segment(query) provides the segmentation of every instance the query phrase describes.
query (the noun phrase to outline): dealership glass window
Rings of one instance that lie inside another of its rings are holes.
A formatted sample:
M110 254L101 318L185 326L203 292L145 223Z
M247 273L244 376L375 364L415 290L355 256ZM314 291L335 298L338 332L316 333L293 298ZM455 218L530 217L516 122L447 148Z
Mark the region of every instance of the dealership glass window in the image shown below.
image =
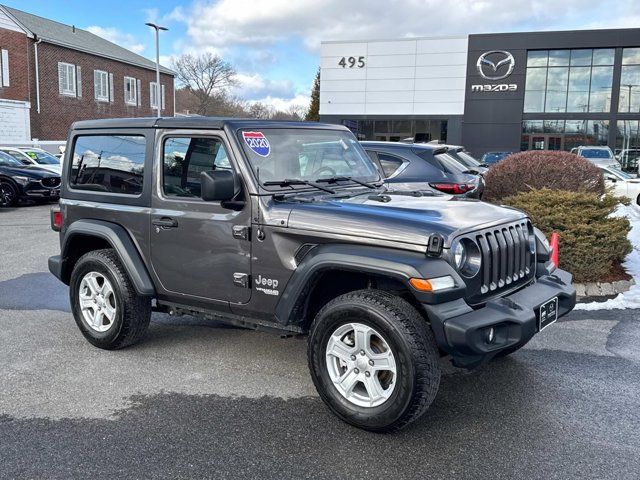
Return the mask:
M630 171L637 171L638 162L640 159L640 121L636 120L617 121L616 138L616 151L623 170Z
M98 135L94 136L78 136L75 142L69 183L74 189L90 190L105 193L113 193L131 195L138 195L142 192L146 142L145 137L128 135Z
M620 87L619 102L619 112L640 112L640 47L636 48L626 48L623 50Z
M537 149L554 150L570 150L581 145L607 145L609 128L609 122L605 120L525 120L522 125L521 150Z
M604 112L610 110L613 67L615 49L577 49L570 50L528 51L524 109L524 113L546 112L550 113L565 112Z
M611 94L613 78L613 66L594 66L592 69L589 102L589 112L606 112L610 111Z

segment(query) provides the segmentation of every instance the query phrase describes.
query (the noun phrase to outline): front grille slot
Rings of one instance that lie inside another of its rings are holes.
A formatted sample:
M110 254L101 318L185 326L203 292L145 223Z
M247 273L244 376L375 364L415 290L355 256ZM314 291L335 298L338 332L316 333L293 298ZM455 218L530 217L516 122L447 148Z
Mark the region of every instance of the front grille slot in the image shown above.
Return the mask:
M61 182L59 177L46 177L41 180L42 185L49 188L54 188L59 186Z
M481 296L495 292L507 286L512 286L529 278L533 270L532 257L529 247L529 237L532 233L532 227L528 221L518 223L485 230L477 233L474 238L479 247L482 258L482 264L481 271L478 276Z

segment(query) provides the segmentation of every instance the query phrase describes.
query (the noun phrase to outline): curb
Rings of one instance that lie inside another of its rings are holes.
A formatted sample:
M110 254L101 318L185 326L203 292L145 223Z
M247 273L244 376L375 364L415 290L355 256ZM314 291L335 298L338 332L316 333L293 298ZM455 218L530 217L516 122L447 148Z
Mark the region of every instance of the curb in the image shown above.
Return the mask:
M607 283L600 282L578 283L574 284L578 301L585 298L594 299L594 298L603 297L610 298L627 291L635 284L634 278L630 280L623 280Z

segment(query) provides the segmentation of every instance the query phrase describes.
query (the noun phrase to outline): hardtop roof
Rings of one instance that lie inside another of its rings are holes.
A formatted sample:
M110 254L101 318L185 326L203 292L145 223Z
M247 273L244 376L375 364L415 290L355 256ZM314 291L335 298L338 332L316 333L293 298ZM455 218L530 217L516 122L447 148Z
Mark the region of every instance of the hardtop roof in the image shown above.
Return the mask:
M151 128L166 128L215 129L221 129L228 125L234 128L309 128L333 130L348 130L346 126L314 122L267 120L239 118L194 116L192 117L154 117L120 118L85 120L73 123L71 129L76 130L96 129Z

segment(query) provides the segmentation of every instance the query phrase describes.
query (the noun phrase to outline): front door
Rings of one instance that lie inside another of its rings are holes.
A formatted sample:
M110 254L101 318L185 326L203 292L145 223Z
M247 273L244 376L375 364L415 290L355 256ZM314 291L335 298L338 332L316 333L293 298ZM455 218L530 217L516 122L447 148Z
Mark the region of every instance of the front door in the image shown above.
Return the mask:
M200 197L200 172L218 169L237 170L227 145L222 137L210 135L190 135L165 133L161 140L158 180L152 201L151 224L151 255L153 271L166 292L218 302L245 303L249 301L251 294L250 284L251 246L248 235L250 223L250 201L240 212L223 207L220 202L205 202Z

